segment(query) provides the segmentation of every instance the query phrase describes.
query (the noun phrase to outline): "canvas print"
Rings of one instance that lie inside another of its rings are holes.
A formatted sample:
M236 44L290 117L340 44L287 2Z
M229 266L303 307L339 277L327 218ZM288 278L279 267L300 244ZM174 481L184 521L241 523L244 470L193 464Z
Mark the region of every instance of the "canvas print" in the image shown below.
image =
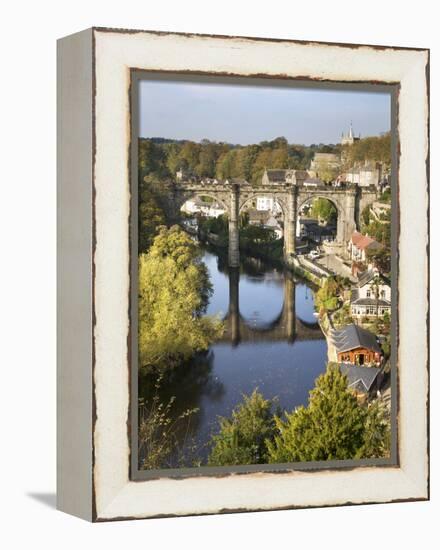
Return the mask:
M390 458L392 437L393 363L392 313L394 301L391 242L393 154L392 95L381 90L358 90L276 85L144 78L138 83L137 202L138 465L140 470L286 464Z

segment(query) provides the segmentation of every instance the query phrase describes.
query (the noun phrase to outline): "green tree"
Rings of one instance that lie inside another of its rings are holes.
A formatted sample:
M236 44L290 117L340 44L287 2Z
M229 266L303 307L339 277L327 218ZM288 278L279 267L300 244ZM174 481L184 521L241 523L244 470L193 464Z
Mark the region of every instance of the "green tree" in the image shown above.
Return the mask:
M252 168L252 175L251 179L253 184L256 185L260 184L265 168L272 168L271 162L272 150L267 147L263 149L260 148L259 152L256 158Z
M389 168L391 165L391 135L389 132L381 136L376 136L364 138L349 145L343 147L343 155L347 162L352 165L357 162L370 161L375 161L381 163L385 168Z
M336 309L339 303L338 295L339 295L341 289L340 285L338 281L335 277L329 277L325 279L323 284L315 294L315 304L318 310L321 315L328 311Z
M148 253L139 255L139 356L141 371L146 372L156 370L165 371L190 358L195 352L207 349L212 341L222 333L222 324L215 318L203 316L212 289L206 266L201 260L201 250L193 240L176 225L169 229L161 227Z
M270 159L272 168L283 169L288 168L288 151L286 146L280 147L273 150Z
M377 400L369 404L365 412L365 417L363 439L363 443L357 454L359 458L375 458L388 456L391 443L391 435L389 418L385 409L381 403Z
M180 152L181 148L178 144L172 143L167 147L166 152L166 165L169 171L170 175L174 178L176 173L182 166L182 160L180 156Z
M391 256L390 249L385 246L379 249L374 249L370 251L367 248L367 254L366 254L368 262L374 264L381 273L389 274L391 270Z
M216 176L220 179L225 179L235 177L236 173L236 158L237 152L232 149L228 151L221 154L217 161L216 166Z
M244 179L250 183L252 179L252 174L253 166L255 162L259 152L259 147L256 145L248 145L250 146L243 147L238 150L237 155L236 161L238 176Z
M339 169L331 163L326 161L319 161L317 164L317 174L320 179L324 182L328 183L333 182L337 175L338 175Z
M219 418L220 432L212 437L212 449L208 461L209 466L220 466L244 464L263 464L268 462L267 441L273 438L275 427L275 421L272 412L273 402L266 399L255 389L250 396L244 396L244 401L233 410L231 418Z
M362 210L361 217L363 227L368 226L370 222L371 218L371 208L372 207L368 206Z
M179 155L182 165L183 166L192 172L194 172L199 162L200 146L199 144L192 141L185 141Z
M163 148L150 139L140 139L139 142L138 158L139 182L143 182L146 176L150 176L158 180L163 180L169 177L170 175L169 171L166 165L166 155Z
M318 377L314 388L310 393L308 408L302 406L286 416L286 420L276 418L277 434L273 441L267 440L270 462L285 462L356 459L375 456L380 457L388 454L389 436L389 424L379 412L378 406L370 407L361 406L352 392L347 389L347 379L340 371L337 365L329 365L325 374Z
M159 206L154 194L151 189L145 186L141 188L139 199L138 218L138 225L139 229L138 238L138 248L140 252L147 252L156 234L158 227L165 224L165 216L163 211Z
M316 198L313 202L311 210L311 216L323 221L327 223L331 222L335 222L337 218L337 211L335 206L329 200L322 198Z
M216 159L216 154L215 145L209 142L204 144L201 148L199 155L199 161L195 169L196 174L202 177L215 177Z

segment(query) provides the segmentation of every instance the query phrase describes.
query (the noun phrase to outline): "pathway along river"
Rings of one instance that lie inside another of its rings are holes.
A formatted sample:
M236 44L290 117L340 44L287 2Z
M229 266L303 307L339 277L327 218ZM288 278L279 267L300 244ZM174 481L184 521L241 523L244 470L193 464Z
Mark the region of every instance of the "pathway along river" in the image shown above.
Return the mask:
M190 422L181 427L178 436L186 457L185 464L178 463L176 458L170 466L189 465L198 460L201 465L206 464L211 434L218 432L218 416L229 416L236 405L242 401L244 394L250 394L256 388L267 398L276 398L280 408L290 411L301 404L307 404L309 391L313 388L316 377L325 370L327 359L327 345L314 316L313 290L307 282L294 279L281 268L263 261L249 258L241 264L239 272L228 268L226 260L213 249L204 247L204 261L208 268L213 289L213 293L208 306L207 315L219 314L226 319L226 330L223 338L211 346L209 352L201 355L176 370L171 381L164 382L160 395L165 404L172 395L176 397L172 411L176 416L188 409L199 409L190 418ZM149 400L152 383L147 379L140 379L139 396Z

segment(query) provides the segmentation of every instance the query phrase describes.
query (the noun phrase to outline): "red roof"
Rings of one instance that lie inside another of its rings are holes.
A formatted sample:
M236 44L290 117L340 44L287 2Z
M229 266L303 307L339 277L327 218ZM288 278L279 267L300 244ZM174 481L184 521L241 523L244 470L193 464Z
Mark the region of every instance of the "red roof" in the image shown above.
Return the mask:
M380 244L372 238L367 235L363 235L356 231L352 234L351 240L354 245L360 250L364 250L374 243L378 245Z

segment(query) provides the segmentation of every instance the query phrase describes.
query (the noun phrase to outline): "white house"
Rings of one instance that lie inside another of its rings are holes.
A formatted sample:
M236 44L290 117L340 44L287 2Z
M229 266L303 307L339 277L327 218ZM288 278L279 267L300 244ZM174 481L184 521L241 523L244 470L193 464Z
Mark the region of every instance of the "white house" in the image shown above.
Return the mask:
M225 214L225 210L222 206L222 205L217 202L211 203L211 204L207 214L210 217L218 217L224 214Z
M358 319L363 317L376 316L383 317L385 313L391 314L391 287L389 281L384 277L375 269L370 269L361 275L357 285L352 288L350 304L351 316Z
M382 176L381 165L378 163L370 162L366 161L364 164L360 164L353 167L349 170L343 175L343 180L347 182L357 184L361 187L378 186Z
M191 199L187 200L184 204L181 209L184 212L188 214L193 214L200 213L208 217L217 217L225 213L225 209L216 201L212 202L208 202L204 201L198 196Z
M281 208L278 202L271 197L263 196L258 196L256 202L256 209L259 211L269 211L274 214L281 213Z

